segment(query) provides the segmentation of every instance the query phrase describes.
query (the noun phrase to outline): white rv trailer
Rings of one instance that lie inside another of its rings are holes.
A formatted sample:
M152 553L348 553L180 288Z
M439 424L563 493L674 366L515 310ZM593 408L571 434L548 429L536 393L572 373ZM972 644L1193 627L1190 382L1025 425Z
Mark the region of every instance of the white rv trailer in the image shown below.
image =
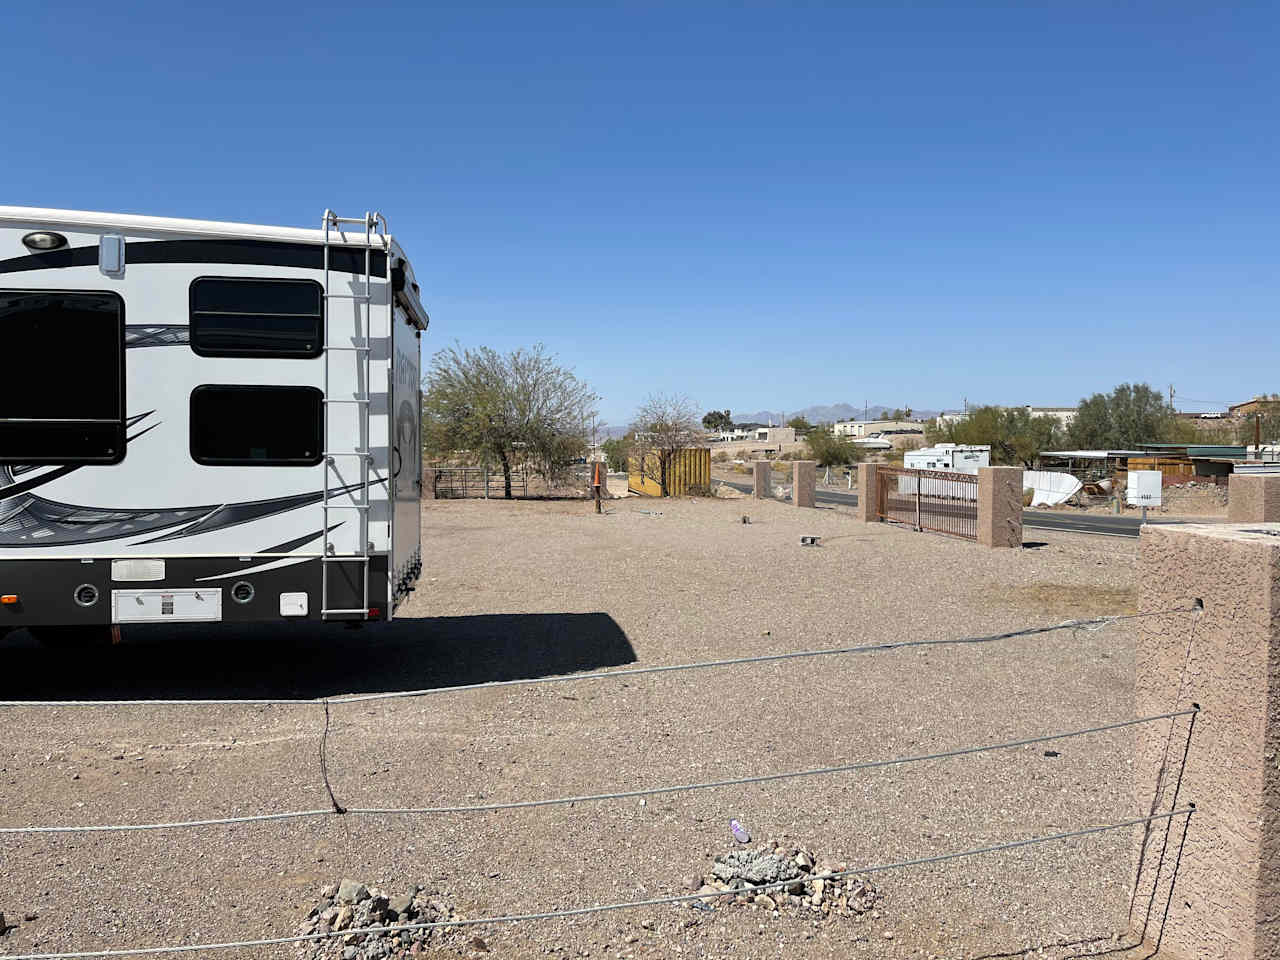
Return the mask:
M345 219L326 210L319 230L34 208L0 207L0 521L0 631L28 626L53 638L109 636L114 624L153 622L391 619L421 570L420 336L429 323L411 267L380 213Z

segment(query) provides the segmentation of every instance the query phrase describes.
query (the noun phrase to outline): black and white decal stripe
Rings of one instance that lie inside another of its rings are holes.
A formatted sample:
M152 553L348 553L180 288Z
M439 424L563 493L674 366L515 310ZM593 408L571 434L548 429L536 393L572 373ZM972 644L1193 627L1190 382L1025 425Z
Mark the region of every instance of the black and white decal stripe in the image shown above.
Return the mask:
M184 240L126 242L126 265L165 263L224 264L281 266L320 270L324 268L324 247L317 244L241 239L196 239ZM33 254L0 261L0 274L92 265L98 264L98 246L86 246ZM363 275L365 271L365 247L330 246L330 269L337 272ZM381 279L387 276L387 256L385 251L373 250L370 256L372 274Z

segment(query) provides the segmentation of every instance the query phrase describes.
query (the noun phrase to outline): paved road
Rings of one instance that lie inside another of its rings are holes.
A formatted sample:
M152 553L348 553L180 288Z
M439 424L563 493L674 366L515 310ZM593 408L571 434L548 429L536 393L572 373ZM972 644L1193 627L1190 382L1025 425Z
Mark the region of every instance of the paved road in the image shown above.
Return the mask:
M1031 528L1097 535L1137 538L1141 524L1141 519L1122 516L1092 515L1073 515L1031 510L1023 510L1023 528ZM818 502L850 506L856 506L858 499L857 494L818 490L815 495ZM742 492L749 493L753 490L749 484L721 481ZM1174 521L1151 520L1151 523L1178 522Z

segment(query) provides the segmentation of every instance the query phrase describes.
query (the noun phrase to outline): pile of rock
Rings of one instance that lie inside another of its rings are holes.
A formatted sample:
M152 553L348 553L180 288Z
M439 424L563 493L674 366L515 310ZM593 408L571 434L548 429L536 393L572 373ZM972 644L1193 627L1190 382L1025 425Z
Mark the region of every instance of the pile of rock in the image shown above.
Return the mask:
M300 935L335 934L321 939L299 942L297 952L300 960L387 960L425 955L428 943L439 945L451 939L462 939L468 927L405 929L406 925L462 920L452 906L441 900L437 894L415 886L398 894L391 894L351 879L344 879L338 884L330 884L320 890L321 899L297 929ZM341 933L349 930L367 930L363 932Z
M879 916L876 906L881 896L868 877L852 875L824 880L823 874L842 873L849 868L845 863L822 861L810 849L769 839L765 844L752 849L739 848L716 857L710 874L701 878L692 878L689 885L696 886L696 892L710 895L736 891L736 896L707 896L693 902L695 906L731 904L750 906L780 913L787 910L815 917L862 919L864 915ZM758 889L780 883L787 885L770 889Z

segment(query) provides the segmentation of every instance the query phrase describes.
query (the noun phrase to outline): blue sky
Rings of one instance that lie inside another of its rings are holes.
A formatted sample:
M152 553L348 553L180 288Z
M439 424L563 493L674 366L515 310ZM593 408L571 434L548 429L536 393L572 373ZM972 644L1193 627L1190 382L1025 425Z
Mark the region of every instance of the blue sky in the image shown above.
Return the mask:
M1277 390L1277 96L1280 7L1261 3L762 4L408 5L222 3L215 9L164 2L4 4L2 202L299 225L315 225L323 208L384 211L411 256L434 320L425 349L456 342L505 348L541 341L597 389L606 421L621 425L649 391L684 392L702 408L781 409L841 401L939 408L979 401L1065 405L1122 381L1144 380L1204 403Z

